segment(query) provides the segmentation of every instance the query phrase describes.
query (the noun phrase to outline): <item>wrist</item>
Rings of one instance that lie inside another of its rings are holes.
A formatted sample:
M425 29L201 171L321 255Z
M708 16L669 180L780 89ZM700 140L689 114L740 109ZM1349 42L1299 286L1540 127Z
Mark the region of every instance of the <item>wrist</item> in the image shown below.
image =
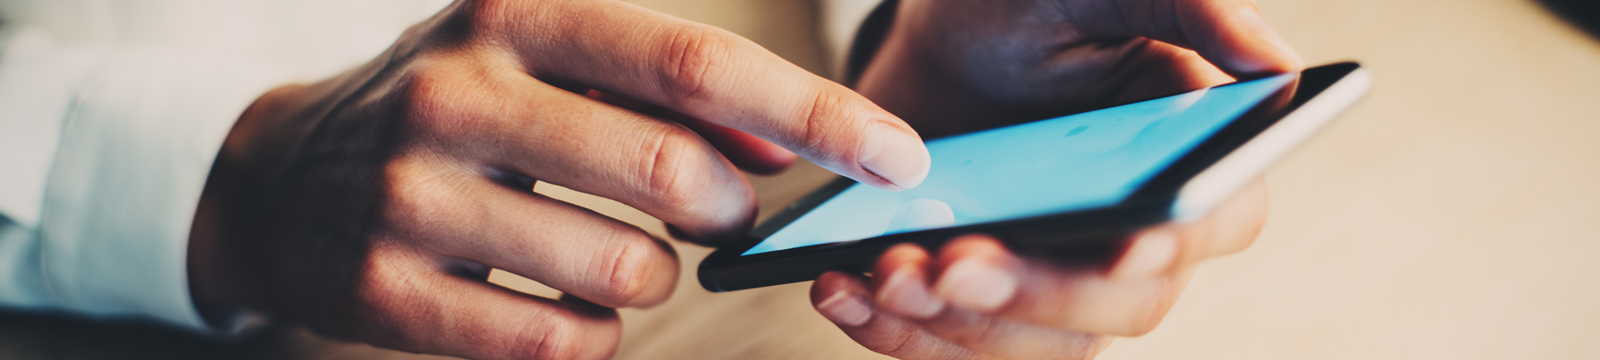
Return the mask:
M254 272L256 260L251 257L250 246L244 243L247 238L242 232L243 222L250 214L254 186L249 179L259 178L261 172L251 170L259 168L264 135L271 118L284 116L294 108L295 99L303 86L291 85L276 88L257 98L241 115L229 132L213 164L197 207L189 238L187 265L191 298L199 308L258 308L259 289L265 284ZM218 319L206 319L215 323Z

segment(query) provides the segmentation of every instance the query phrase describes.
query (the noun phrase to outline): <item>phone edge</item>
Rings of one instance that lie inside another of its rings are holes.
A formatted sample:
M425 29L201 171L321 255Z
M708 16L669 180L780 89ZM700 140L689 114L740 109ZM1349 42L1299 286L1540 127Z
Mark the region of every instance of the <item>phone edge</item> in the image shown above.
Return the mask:
M1371 87L1372 75L1363 67L1357 67L1305 103L1190 179L1179 189L1177 197L1169 211L1174 222L1184 223L1196 220L1230 197L1246 184L1295 149L1363 97Z

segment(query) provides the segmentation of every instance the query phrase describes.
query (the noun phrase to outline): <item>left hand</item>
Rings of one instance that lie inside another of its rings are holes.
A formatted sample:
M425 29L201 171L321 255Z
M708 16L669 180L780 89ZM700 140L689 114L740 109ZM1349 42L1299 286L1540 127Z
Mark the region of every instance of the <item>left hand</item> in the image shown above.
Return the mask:
M859 79L856 89L930 138L1090 110L1232 81L1236 78L1299 70L1301 61L1261 18L1253 0L1026 0L995 2L952 0L901 0L887 37ZM1190 223L1161 225L1139 232L1110 266L1078 267L1015 256L995 238L974 234L953 240L934 253L910 243L896 246L881 256L870 278L839 272L827 273L814 283L810 297L817 309L858 342L875 351L905 359L1091 359L1116 336L1138 336L1153 330L1176 300L1199 261L1243 250L1253 241L1266 219L1265 183L1258 179L1206 216Z
M901 0L886 39L854 86L863 95L910 123L925 139L1086 111L1230 82L1235 78L1299 71L1302 63L1279 35L1264 22L1253 0L1021 0L997 1L938 0Z
M1018 258L996 239L983 235L969 235L952 240L934 254L915 244L902 244L891 248L877 261L871 278L840 272L827 272L813 284L810 297L817 309L858 342L872 350L902 359L1090 359L1111 342L1111 336L1138 336L1153 330L1182 291L1201 260L1241 251L1252 243L1265 219L1266 195L1264 182L1258 180L1195 223L1161 225L1140 232L1111 267L1072 267L1043 260Z

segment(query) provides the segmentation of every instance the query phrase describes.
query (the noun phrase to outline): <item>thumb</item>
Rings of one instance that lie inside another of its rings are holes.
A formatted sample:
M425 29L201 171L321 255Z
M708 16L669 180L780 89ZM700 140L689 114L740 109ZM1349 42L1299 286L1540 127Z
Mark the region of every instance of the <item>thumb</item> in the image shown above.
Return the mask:
M1079 24L1084 24L1089 32L1105 36L1141 36L1191 49L1230 75L1238 76L1296 71L1304 67L1300 59L1284 38L1265 21L1254 1L1244 0L1138 0L1132 1L1110 0L1068 0L1083 5L1094 2L1101 2L1100 6L1075 7L1086 11L1078 12ZM1093 10L1110 10L1111 14L1099 13ZM1086 17L1099 17L1098 21Z

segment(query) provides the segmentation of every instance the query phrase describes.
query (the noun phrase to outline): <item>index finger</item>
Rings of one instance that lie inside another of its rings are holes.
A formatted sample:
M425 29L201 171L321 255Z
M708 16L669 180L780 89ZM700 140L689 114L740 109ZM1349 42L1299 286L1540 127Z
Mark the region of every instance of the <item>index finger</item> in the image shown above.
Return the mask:
M715 124L746 132L780 145L821 166L861 182L888 189L915 188L926 176L931 160L920 138L908 124L846 87L807 72L746 39L720 29L679 19L618 1L555 1L539 6L508 5L499 17L517 19L506 35L512 39L518 59L530 74L547 82L573 84L660 106Z

